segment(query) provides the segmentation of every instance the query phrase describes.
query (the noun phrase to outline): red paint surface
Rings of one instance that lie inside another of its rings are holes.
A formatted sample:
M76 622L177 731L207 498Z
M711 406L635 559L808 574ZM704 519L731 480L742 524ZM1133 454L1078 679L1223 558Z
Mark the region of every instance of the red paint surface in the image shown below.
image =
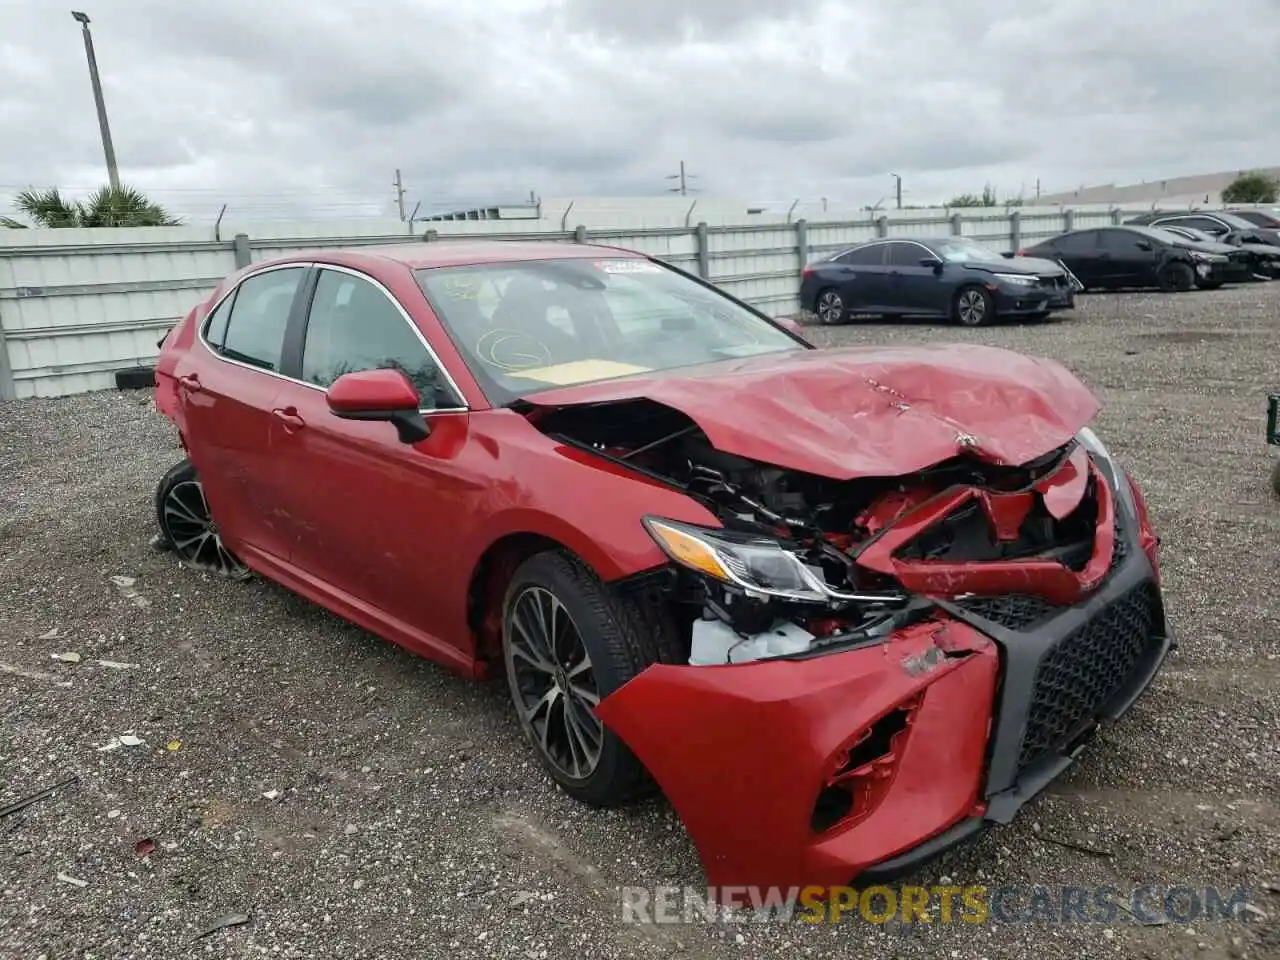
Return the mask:
M998 661L995 645L969 626L950 622L912 626L880 646L801 661L777 661L718 667L654 665L601 702L598 713L647 766L682 819L712 885L843 885L866 867L906 851L971 814L979 803ZM809 824L818 794L849 739L898 704L918 696L921 701L896 753L892 778L875 806L851 824L816 835ZM933 670L912 676L902 663L937 646L972 653L963 659L945 659Z
M718 449L771 464L838 479L904 475L967 452L992 463L1019 465L1066 443L1097 414L1098 402L1083 384L1058 363L983 346L936 345L913 347L806 350L679 369L545 391L529 396L530 402L545 406L606 402L645 397L688 414Z
M407 410L416 410L419 405L418 392L405 375L395 369L352 372L339 377L327 391L327 402L330 409L336 412L357 412Z

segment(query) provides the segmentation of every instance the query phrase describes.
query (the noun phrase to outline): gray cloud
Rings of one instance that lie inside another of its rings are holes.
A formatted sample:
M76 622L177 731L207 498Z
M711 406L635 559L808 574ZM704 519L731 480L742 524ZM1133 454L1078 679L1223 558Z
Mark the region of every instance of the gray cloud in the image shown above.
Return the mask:
M93 27L122 176L188 217L212 217L224 201L243 218L364 215L393 211L392 171L402 169L410 201L431 209L466 201L514 200L534 189L547 196L663 193L682 158L706 193L761 201L824 196L851 206L875 202L892 191L891 172L903 174L909 202L939 201L990 182L1009 195L1040 179L1045 190L1277 163L1280 158L1280 10L1274 0L1237 0L1226 9L1198 0L1168 0L1158 8L1100 0L992 0L975 8L934 0L893 5L863 0L718 0L621 3L602 0L488 0L481 4L423 0L389 0L361 7L332 0L237 0L181 4L165 0L93 0ZM0 193L28 184L90 189L103 181L101 150L77 24L54 4L2 0L5 26L0 53Z

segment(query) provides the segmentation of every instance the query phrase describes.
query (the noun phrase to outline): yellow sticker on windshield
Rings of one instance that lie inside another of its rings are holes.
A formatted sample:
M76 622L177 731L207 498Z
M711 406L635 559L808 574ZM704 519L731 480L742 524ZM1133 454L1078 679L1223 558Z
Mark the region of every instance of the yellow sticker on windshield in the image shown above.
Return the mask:
M608 379L636 374L649 372L649 368L613 361L598 359L588 359L553 365L507 372L505 376L524 378L555 385L569 385L591 381Z

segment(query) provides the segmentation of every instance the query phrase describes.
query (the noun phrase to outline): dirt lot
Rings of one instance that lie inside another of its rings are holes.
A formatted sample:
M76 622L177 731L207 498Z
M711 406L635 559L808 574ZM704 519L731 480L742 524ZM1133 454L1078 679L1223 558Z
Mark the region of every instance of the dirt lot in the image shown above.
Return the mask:
M1099 433L1143 483L1164 542L1165 585L1180 646L1145 699L1019 820L927 869L919 881L1024 885L1246 887L1265 917L1252 923L1083 924L707 924L648 927L622 924L618 885L706 883L679 823L661 800L609 814L584 809L549 787L520 740L502 686L464 683L264 582L227 583L180 569L170 556L151 551L153 483L181 454L147 394L110 394L0 405L0 695L6 723L0 742L0 805L76 774L78 783L0 821L0 957L43 957L605 957L1256 957L1280 957L1280 502L1270 497L1262 435L1265 390L1280 388L1280 283L1201 294L1092 296L1059 322L970 332L925 325L860 325L813 331L823 344L976 340L1063 359L1103 397ZM226 914L250 914L252 922L193 939ZM102 750L124 734L143 742ZM139 858L134 845L148 839L155 851ZM52 658L78 652L78 664Z

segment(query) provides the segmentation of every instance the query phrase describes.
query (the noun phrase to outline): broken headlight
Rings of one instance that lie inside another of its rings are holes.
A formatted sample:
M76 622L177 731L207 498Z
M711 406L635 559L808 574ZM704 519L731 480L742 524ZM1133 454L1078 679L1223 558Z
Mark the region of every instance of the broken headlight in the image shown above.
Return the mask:
M850 593L834 589L825 580L820 568L810 567L797 553L787 549L777 540L704 527L653 517L645 517L642 521L646 529L665 553L675 562L686 568L755 596L821 603L856 601L876 603L901 599L894 596Z
M1112 488L1124 503L1130 516L1136 514L1136 508L1133 491L1126 474L1115 461L1103 443L1092 429L1084 427L1078 433L1076 438L1080 445L1086 449L1098 465L1100 470L1108 480Z

